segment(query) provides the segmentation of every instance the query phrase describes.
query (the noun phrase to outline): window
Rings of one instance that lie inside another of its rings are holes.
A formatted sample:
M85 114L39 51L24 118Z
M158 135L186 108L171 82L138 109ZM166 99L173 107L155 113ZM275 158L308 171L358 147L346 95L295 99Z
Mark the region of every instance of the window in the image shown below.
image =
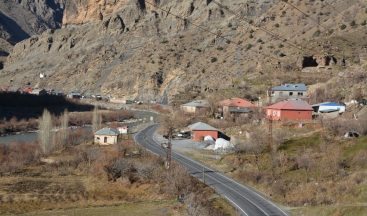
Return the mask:
M298 92L298 96L303 96L303 92Z
M105 137L104 138L104 143L107 143L107 139L109 138Z
M292 96L293 94L293 92L289 92L289 96Z

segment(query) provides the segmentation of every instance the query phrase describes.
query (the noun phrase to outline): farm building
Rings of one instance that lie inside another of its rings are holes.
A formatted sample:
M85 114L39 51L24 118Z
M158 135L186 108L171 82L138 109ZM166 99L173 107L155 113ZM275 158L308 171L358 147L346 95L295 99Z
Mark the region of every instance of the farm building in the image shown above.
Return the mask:
M291 121L293 120L297 121L312 120L312 114L313 110L311 106L306 102L302 100L286 100L274 104L270 106L266 107L266 115L267 119L274 120L287 120Z
M94 142L95 144L106 145L117 144L117 143L119 140L120 133L118 130L111 128L104 128L102 129L97 131L94 135Z
M271 103L273 103L284 100L289 99L305 99L306 97L307 91L307 87L304 83L300 83L298 84L285 84L278 86L273 87L269 90L268 91L268 99L269 97Z
M219 136L219 130L205 123L201 122L198 122L193 124L188 126L188 127L191 132L191 136L192 140L197 141L203 141L205 136L210 136L215 139L217 139Z
M209 103L205 100L196 100L185 104L181 105L181 110L187 113L195 114L205 112L209 109Z

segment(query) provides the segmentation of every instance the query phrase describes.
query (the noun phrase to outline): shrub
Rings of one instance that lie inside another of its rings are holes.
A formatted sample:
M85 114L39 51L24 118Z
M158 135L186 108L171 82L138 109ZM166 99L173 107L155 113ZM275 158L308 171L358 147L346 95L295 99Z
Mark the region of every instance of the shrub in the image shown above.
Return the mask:
M215 57L211 57L211 63L217 62L218 59Z
M319 37L321 33L320 30L317 30L313 35L313 37Z
M341 31L342 30L346 29L347 26L344 24L343 23L340 27Z

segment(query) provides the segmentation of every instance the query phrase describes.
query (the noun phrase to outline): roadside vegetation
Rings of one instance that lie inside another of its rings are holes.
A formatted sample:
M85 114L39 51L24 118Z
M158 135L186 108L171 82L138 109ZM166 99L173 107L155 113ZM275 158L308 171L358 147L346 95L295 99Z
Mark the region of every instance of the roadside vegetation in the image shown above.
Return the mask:
M80 129L64 131L70 116L66 111L59 119L61 125L60 130L53 134L49 133L54 123L49 112L45 111L39 122L40 135L39 141L32 143L22 143L0 144L0 214L50 215L64 215L74 211L76 215L83 215L88 214L99 215L103 212L110 211L112 215L119 215L123 212L135 215L144 215L149 212L153 215L237 215L236 211L225 201L215 194L213 190L189 175L184 168L174 162L170 170L166 170L163 159L153 155L138 146L130 138L122 141L118 144L104 147L93 144L92 132ZM92 121L94 126L102 127L101 111L97 111L97 115L92 115Z

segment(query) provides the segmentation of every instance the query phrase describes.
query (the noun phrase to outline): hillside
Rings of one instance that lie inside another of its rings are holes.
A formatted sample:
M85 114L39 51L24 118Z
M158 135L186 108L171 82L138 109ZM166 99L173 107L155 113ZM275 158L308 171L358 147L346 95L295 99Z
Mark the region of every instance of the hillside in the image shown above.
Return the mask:
M367 32L366 26L367 14L366 4L362 1L303 1L297 0L285 2L272 0L252 1L200 1L190 0L184 1L152 0L148 1L128 0L105 1L83 0L66 0L61 29L46 31L17 44L8 58L4 68L0 73L0 86L14 85L23 86L29 83L33 86L52 88L66 91L80 90L86 93L100 93L116 97L149 100L153 99L171 102L212 92L227 94L240 91L246 94L261 95L270 85L290 81L301 81L311 84L327 81L341 71L347 71L349 66L361 64L359 55L367 45L364 38ZM331 66L317 68L302 68L316 64L321 65L328 59L333 59ZM47 78L40 81L38 73L46 73Z
M61 3L61 0L44 0L40 1L32 0L20 0L16 1L8 0L4 0L0 2L0 66L1 66L5 56L12 51L12 46L21 41L30 37L31 36L40 34L47 29L53 29L60 28L63 15L63 11Z

